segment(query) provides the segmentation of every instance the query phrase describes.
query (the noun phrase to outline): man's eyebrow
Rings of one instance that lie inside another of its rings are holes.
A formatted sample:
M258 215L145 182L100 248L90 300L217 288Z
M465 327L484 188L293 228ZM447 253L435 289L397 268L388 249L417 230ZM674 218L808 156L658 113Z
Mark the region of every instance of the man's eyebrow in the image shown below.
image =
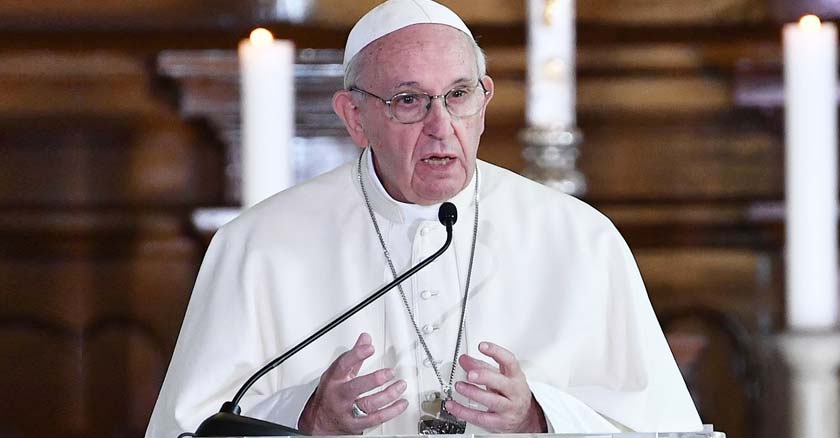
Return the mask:
M407 82L402 82L395 86L394 89L397 89L405 87L412 87L419 88L419 83L415 81L405 81Z
M419 83L416 81L407 81L397 84L393 89L397 89L405 87L421 88ZM458 85L464 83L470 83L474 80L466 77L462 77L451 82L449 85L450 86Z
M462 77L450 83L450 85L454 85L464 83L472 83L473 81L473 79L465 77Z

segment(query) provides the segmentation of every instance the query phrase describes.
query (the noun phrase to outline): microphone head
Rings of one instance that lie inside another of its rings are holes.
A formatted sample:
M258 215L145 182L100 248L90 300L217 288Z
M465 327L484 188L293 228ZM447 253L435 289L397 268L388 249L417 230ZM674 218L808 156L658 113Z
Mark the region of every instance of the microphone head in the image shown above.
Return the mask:
M457 209L455 205L450 202L444 202L440 207L438 216L440 221L444 226L449 227L453 226L457 220Z

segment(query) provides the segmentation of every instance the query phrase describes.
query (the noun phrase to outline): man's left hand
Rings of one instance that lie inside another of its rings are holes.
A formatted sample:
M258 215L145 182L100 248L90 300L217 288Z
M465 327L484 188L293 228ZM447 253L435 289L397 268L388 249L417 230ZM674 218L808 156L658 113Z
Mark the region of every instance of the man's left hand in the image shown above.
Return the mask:
M487 407L487 411L471 409L453 400L446 403L447 410L456 417L494 433L536 433L547 432L547 426L542 409L534 397L529 387L525 376L514 354L501 346L488 342L480 342L479 351L493 359L497 363L498 367L465 354L459 358L459 363L467 374L467 382L460 381L455 384L456 391L469 399Z

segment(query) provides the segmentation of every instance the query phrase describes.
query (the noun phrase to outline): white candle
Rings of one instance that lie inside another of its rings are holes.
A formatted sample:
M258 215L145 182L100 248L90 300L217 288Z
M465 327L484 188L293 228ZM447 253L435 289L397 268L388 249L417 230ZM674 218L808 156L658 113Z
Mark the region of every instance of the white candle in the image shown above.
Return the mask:
M574 0L528 0L528 29L527 74L527 99L526 120L529 127L553 127L570 128L575 126L575 17Z
M806 16L797 24L786 24L783 31L784 53L786 145L786 206L787 320L790 328L797 330L815 330L828 329L836 326L838 310L837 257L837 78L836 57L837 33L834 24L822 23L815 16Z
M242 161L242 202L245 207L249 207L292 185L294 177L290 153L294 129L294 44L289 41L275 40L268 30L256 29L248 40L243 40L239 46L239 53L241 81Z

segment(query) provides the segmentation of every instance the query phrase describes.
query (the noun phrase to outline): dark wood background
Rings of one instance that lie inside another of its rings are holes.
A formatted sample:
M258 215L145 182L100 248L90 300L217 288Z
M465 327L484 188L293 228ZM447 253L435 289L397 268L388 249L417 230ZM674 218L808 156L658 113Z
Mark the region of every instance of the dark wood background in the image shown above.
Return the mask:
M0 303L0 386L5 408L0 411L0 436L141 437L172 351L207 238L192 227L189 216L196 208L232 204L226 193L225 152L231 141L213 120L183 111L184 83L160 72L160 53L175 50L186 54L215 50L231 51L253 26L266 24L280 37L294 40L298 48L340 48L353 21L378 1L313 0L308 19L292 24L281 6L295 1L130 0L0 0ZM705 421L737 438L787 436L784 371L774 349L773 337L783 326L783 153L780 90L780 22L809 9L836 14L829 2L769 0L587 0L578 2L579 124L585 136L580 165L590 184L586 199L612 218L633 249L662 322ZM524 126L524 1L503 0L452 0L443 2L459 12L479 36L498 86L479 156L516 171L524 168L517 134ZM213 80L193 83L195 93L214 93Z

